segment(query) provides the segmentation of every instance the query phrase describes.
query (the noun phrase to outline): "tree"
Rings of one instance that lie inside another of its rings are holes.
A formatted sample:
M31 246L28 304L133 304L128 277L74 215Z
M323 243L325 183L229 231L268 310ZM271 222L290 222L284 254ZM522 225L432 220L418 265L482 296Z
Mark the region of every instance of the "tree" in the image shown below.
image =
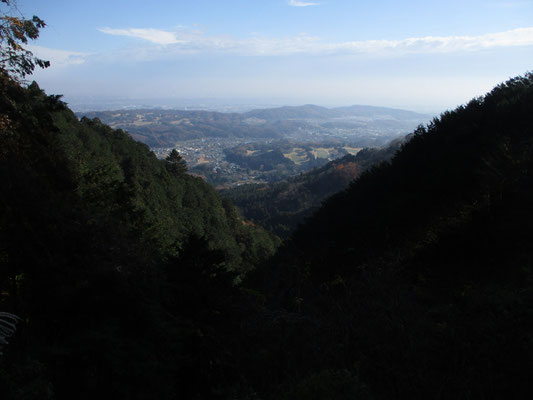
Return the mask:
M177 174L181 174L186 172L187 170L187 166L185 161L176 149L173 149L170 154L166 157L167 165L168 169L172 172Z
M28 43L28 40L34 40L38 38L40 30L46 26L45 22L36 16L34 16L30 19L25 19L16 6L16 2L12 0L0 0L0 72L5 73L15 79L23 79L34 71L35 67L47 68L51 63L34 56L32 52L24 48L23 45Z

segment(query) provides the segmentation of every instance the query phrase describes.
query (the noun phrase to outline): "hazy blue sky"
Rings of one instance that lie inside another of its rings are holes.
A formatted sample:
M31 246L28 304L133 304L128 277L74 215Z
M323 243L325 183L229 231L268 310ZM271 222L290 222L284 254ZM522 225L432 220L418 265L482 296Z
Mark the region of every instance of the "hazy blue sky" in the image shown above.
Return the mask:
M37 55L51 60L52 67L33 76L48 92L66 95L67 100L73 96L153 98L215 98L224 99L255 98L293 104L313 103L324 105L366 104L392 106L424 111L437 111L464 103L508 78L533 69L533 1L509 0L386 1L330 0L149 0L89 0L18 0L19 9L27 16L36 14L49 24L31 48Z

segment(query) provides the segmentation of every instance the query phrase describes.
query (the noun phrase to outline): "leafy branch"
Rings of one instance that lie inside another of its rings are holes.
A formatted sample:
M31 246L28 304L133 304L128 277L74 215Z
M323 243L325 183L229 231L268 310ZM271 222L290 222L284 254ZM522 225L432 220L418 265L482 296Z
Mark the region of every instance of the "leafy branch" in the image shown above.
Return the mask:
M0 0L0 71L6 73L16 79L24 79L26 75L32 74L36 67L45 68L50 67L50 62L34 56L32 52L23 47L30 40L36 40L39 36L40 30L46 26L45 22L35 15L30 19L26 19L16 7L16 3L12 0Z

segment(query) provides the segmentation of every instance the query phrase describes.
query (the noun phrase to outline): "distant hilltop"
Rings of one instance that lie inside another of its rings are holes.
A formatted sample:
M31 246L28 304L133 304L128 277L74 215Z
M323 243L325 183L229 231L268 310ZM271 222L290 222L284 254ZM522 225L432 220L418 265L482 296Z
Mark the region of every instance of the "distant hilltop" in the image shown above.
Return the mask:
M207 138L258 138L267 139L292 138L319 140L323 137L356 138L361 138L378 135L388 140L408 133L421 124L427 123L433 116L400 109L362 105L356 105L345 107L328 108L315 105L287 106L274 108L258 109L240 113L197 110L157 109L153 108L106 111L78 112L78 117L97 118L114 128L126 130L132 137L153 147L169 147L180 141Z
M310 104L299 106L287 106L275 108L258 109L243 113L249 117L259 118L271 121L275 121L291 119L301 120L314 119L320 120L349 118L360 117L407 120L412 119L420 120L421 119L425 120L429 118L429 115L414 112L401 109L363 105L355 105L343 107L329 108Z

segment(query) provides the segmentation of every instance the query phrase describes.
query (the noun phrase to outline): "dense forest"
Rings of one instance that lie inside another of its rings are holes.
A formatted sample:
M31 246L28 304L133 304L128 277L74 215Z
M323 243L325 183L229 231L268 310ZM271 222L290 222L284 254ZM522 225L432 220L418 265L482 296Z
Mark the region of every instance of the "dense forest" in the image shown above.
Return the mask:
M89 398L113 396L117 398L168 398L169 393L192 394L196 391L222 390L206 384L205 378L225 385L225 374L238 374L230 361L230 348L235 347L240 309L248 307L247 295L237 284L245 274L274 252L279 240L263 230L242 220L229 202L221 199L208 183L184 173L183 164L171 159L159 161L146 145L136 142L125 133L111 129L96 120L78 119L56 96L46 96L35 83L25 89L4 74L1 78L0 108L2 112L0 171L2 186L0 197L0 310L17 314L23 321L0 363L0 389L3 398Z
M284 310L285 335L279 385L292 394L288 398L358 398L402 399L421 398L470 399L525 398L532 392L533 320L532 260L533 138L533 74L529 73L500 85L489 93L435 119L425 128L420 127L390 162L371 168L345 190L329 199L320 210L297 231L268 267L258 270L253 280L266 294L273 309Z
M173 158L158 161L147 147L93 119L78 120L56 96L46 96L34 83L25 89L6 75L2 75L1 230L1 310L22 317L1 359L0 387L4 398L90 398L112 396L119 398L306 398L522 398L531 391L533 321L531 277L531 174L533 75L527 74L504 83L488 94L437 118L427 128L419 128L391 160L364 172L349 188L332 197L274 254L278 242L271 235L240 218L233 207L203 181L185 174L183 164Z
M533 208L533 72L510 80L488 93L434 119L427 127L419 127L389 160L371 166L345 189L331 197L284 242L240 216L232 204L201 179L191 176L177 151L163 161L123 131L110 128L97 119L79 118L57 96L45 94L36 83L27 84L20 78L46 63L21 50L16 38L35 37L44 23L40 19L12 20L12 30L0 26L4 58L0 59L0 366L1 399L312 399L528 399L533 391ZM368 162L379 158L379 152L367 151Z

